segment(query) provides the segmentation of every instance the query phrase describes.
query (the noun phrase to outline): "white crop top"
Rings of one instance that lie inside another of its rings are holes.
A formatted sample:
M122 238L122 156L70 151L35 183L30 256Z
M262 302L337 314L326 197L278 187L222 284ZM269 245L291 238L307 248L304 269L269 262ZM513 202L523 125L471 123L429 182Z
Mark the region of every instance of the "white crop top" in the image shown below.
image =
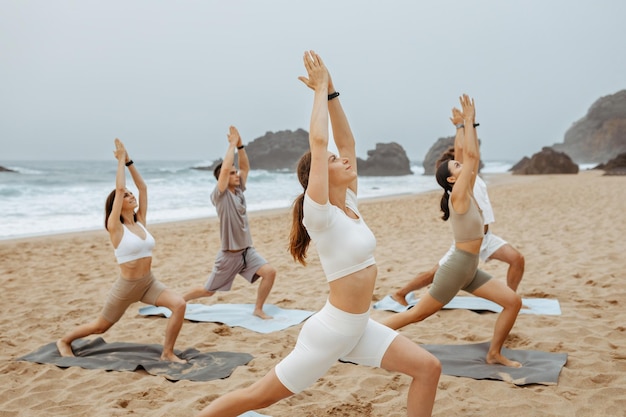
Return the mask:
M328 202L324 205L318 204L305 194L303 210L303 224L317 249L321 264L327 279L330 282L375 264L374 252L376 247L376 241L375 237L362 218L357 207L357 195L349 188L346 194L346 206L358 215L359 219L352 219L342 210Z
M122 238L118 246L114 251L118 264L122 264L128 262L142 258L152 256L152 250L155 245L155 241L153 237L141 223L137 222L146 234L146 238L144 240L129 230L126 225L122 224L124 231Z

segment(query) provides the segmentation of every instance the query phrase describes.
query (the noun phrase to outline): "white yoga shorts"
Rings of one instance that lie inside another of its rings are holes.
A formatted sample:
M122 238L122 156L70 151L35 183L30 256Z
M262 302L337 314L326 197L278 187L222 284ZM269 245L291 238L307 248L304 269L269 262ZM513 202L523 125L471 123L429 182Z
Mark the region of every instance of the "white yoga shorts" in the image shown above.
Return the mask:
M369 318L369 311L361 314L353 314L345 312L333 306L327 301L326 305L320 311L309 318L304 324L300 333L294 350L275 367L275 371L278 378L285 387L294 394L301 392L322 377L337 360L376 367L380 367L383 356L392 342L399 333Z

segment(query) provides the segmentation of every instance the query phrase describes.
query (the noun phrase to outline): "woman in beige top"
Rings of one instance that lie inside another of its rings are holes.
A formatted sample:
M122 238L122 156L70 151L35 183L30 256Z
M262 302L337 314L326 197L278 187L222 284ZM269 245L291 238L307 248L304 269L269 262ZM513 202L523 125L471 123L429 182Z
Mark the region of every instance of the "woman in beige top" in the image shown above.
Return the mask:
M437 271L430 289L413 308L391 316L380 322L394 329L398 329L412 323L422 321L444 307L461 289L494 302L504 308L497 319L486 362L490 364L500 364L513 367L521 367L520 363L504 357L501 352L504 342L515 322L521 306L521 297L504 284L496 280L492 280L491 276L478 268L479 254L484 232L482 213L472 194L480 162L480 156L475 127L475 107L473 99L464 94L460 99L462 110L463 124L456 127L465 129L464 140L457 145L463 149L455 149L455 155L463 155L463 164L456 160L450 160L441 164L437 169L436 176L438 183L444 190L440 205L443 213L443 220L451 220L455 243L455 251ZM459 112L458 108L453 110L453 114Z

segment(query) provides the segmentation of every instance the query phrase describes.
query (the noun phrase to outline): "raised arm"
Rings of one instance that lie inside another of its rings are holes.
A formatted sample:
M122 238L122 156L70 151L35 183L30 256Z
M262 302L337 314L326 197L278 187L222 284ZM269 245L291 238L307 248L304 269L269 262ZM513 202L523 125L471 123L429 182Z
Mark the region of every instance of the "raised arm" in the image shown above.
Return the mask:
M223 160L220 172L218 179L217 186L220 192L224 192L228 186L229 180L230 171L234 163L234 155L237 144L240 140L239 134L235 128L231 126L227 135L229 145Z
M329 99L328 108L334 140L336 146L340 157L348 158L350 164L355 172L357 172L357 161L355 145L355 140L346 115L341 105L340 96ZM331 97L336 91L332 79L329 73L328 93ZM355 177L353 183L348 187L356 193L358 181Z
M475 107L474 100L469 98L469 96L464 94L461 99L463 112L464 123L465 127L464 129L463 154L463 159L464 165L469 163L471 170L471 188L472 190L478 172L480 160L480 153L476 130L474 126L475 120Z
M311 199L319 204L326 204L329 198L328 183L328 144L329 140L328 119L328 72L321 58L313 51L307 51L304 55L304 64L308 77L298 77L301 81L314 90L314 99L310 123L309 142L311 154L311 163L308 186L306 192Z
M147 186L135 165L130 158L127 151L125 151L125 164L128 168L134 183L138 190L138 208L136 212L136 216L138 221L147 226L148 195Z
M241 137L238 131L235 126L230 126L229 135L234 135L238 138L237 143L237 147L240 182L241 185L244 189L250 169L249 160L247 154L243 145Z
M462 146L463 162L460 174L459 174L450 196L452 204L455 210L460 213L464 213L468 208L478 170L480 158L478 143L474 125L475 115L475 109L474 100L465 94L460 99L462 110L464 127L464 138L462 142Z
M126 191L125 174L125 162L127 157L127 153L122 142L116 138L114 142L115 146L114 155L118 162L116 174L116 180L115 195L111 211L107 220L107 228L112 240L115 240L115 236L119 234L121 239L122 225L120 218L124 197Z
M463 117L463 113L458 109L455 106L452 110L452 117L450 118L451 122L455 125L456 129L456 133L454 143L454 153L455 159L461 163L463 163L463 146L464 136Z

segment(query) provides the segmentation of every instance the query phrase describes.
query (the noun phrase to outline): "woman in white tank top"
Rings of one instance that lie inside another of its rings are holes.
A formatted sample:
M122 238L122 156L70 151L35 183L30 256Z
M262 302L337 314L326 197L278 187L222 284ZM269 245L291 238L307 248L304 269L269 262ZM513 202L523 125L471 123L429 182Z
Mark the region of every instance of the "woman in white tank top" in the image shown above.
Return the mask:
M61 356L75 356L71 345L74 340L94 334L104 333L119 320L131 303L138 301L166 307L172 311L167 325L161 360L183 363L187 361L176 356L174 352L174 345L183 323L186 303L181 296L168 289L152 275L151 266L154 239L145 227L148 202L147 187L121 141L115 138L115 149L114 154L117 160L116 188L109 195L105 204L105 227L109 233L120 268L120 275L110 292L102 312L95 320L77 327L58 340L56 344ZM125 174L127 167L139 192L139 200L126 188Z
M237 416L247 411L263 408L303 390L313 383L340 359L350 362L381 367L392 372L399 372L409 375L412 379L408 392L407 412L408 416L431 416L441 365L436 358L413 342L389 328L368 318L377 272L374 256L375 238L361 217L357 207L357 179L355 141L327 69L319 56L311 50L304 54L304 64L309 77L298 77L301 81L315 92L309 135L310 151L302 157L298 166L298 177L305 190L294 204L293 224L290 239L290 248L293 258L305 265L306 251L311 239L315 242L329 286L329 296L325 307L305 322L293 351L262 378L250 386L227 394L210 403L199 415L203 417L216 416L222 417ZM328 151L329 131L328 121L329 115L339 156ZM342 247L341 258L331 249L338 245Z

